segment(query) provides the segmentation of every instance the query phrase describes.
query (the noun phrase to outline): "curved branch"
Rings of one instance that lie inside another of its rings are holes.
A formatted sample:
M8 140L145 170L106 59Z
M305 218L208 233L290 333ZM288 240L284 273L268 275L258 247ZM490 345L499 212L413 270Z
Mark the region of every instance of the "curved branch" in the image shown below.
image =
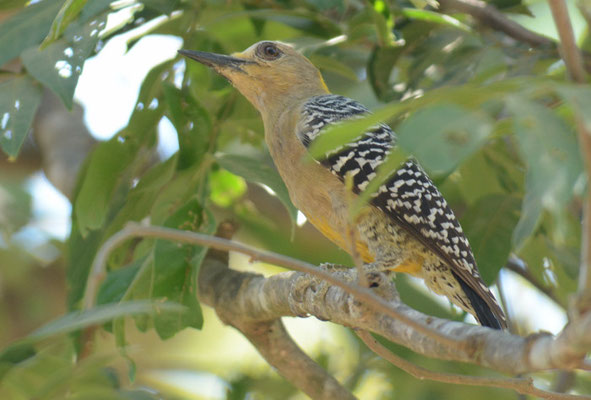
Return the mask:
M357 334L366 345L374 352L389 362L416 378L421 380L426 379L445 383L478 386L512 389L521 394L537 396L544 399L567 400L586 398L585 397L541 390L535 387L531 379L519 378L496 378L482 377L436 372L427 369L414 364L398 356L382 345L367 331L358 331Z
M494 29L500 31L517 40L528 43L533 46L544 46L553 47L554 43L552 40L527 29L506 17L503 13L491 5L479 0L439 0L440 7L445 12L459 12L469 14L481 23Z

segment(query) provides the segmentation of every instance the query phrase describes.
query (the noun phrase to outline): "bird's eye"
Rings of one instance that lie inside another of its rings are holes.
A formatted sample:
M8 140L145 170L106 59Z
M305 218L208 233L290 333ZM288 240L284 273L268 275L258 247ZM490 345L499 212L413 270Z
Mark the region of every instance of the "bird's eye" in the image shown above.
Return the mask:
M281 54L281 51L272 43L264 43L259 49L259 55L263 58L267 60L273 60L279 58Z

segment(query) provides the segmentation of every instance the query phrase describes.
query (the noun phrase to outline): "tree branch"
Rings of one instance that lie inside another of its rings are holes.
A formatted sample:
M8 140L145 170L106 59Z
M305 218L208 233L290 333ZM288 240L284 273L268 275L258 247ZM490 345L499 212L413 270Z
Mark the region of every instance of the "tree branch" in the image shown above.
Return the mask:
M494 29L502 32L515 39L529 44L533 46L543 46L554 47L554 42L550 39L525 28L519 24L509 19L500 11L491 5L479 0L439 0L441 10L445 12L459 12L469 14L481 23Z
M515 259L514 257L510 257L504 267L505 268L515 273L523 278L531 284L538 290L552 300L558 305L564 309L568 306L555 294L552 288L539 281L531 272L524 263L522 267L520 260Z
M512 389L521 394L532 395L545 399L565 400L570 399L580 399L584 396L571 395L541 390L533 386L533 379L515 378L493 378L444 373L432 371L414 364L398 356L382 345L367 331L358 331L357 334L366 345L377 354L392 364L418 379L422 380L427 379L435 381L453 384L490 387Z

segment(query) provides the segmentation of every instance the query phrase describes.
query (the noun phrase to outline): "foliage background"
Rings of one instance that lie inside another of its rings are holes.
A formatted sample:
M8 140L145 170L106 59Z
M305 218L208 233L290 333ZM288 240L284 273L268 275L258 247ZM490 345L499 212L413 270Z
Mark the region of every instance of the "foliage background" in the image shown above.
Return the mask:
M44 0L32 3L12 0L0 3L0 144L4 153L0 178L0 327L0 397L13 399L90 398L150 399L155 398L300 398L304 397L272 371L239 335L221 325L210 310L201 308L195 297L195 280L204 250L156 240L129 241L109 258L109 272L98 294L98 308L82 318L74 314L38 329L42 325L80 307L91 262L101 244L129 221L149 220L153 224L213 234L217 222L229 218L239 222L238 240L317 264L328 261L351 265L351 260L306 224L298 226L295 211L264 147L262 122L254 109L227 82L200 65L176 57L157 65L145 76L128 124L109 140L97 142L76 138L87 134L73 96L86 59L93 56L118 35L127 34L129 50L147 35L171 35L182 39L184 48L231 54L265 38L293 43L320 68L332 92L355 98L375 110L389 103L384 112L399 135L401 152L415 155L430 173L461 220L487 284L497 283L516 332L526 334L545 317L542 306L519 313L520 292L503 289L508 269L528 278L510 288L535 290L562 313L577 282L580 235L580 197L585 189L574 127L574 112L579 112L590 125L591 90L568 85L563 65L553 47L533 48L483 26L466 15L444 16L427 3L399 1L290 0L274 1L91 0ZM374 356L348 330L328 323L289 321L293 334L312 356L361 398L384 399L507 398L514 395L503 390L453 386L415 380ZM40 217L32 212L31 178L41 170L72 200L71 233L67 240L36 238L35 226ZM462 321L466 316L423 290L420 284L400 275L396 282L405 301L421 311ZM493 0L493 4L519 22L554 35L545 4L537 1ZM537 385L582 393L591 393L590 377L568 373L537 373ZM392 344L393 350L412 361L438 370L477 374L492 374L477 367L425 359ZM81 342L75 330L93 323L105 323L97 338L97 348L78 363L72 362ZM178 152L164 156L157 150L159 121L166 117L178 138ZM572 3L582 48L589 51L588 27L582 16L590 5L583 2L581 15ZM252 264L235 254L231 265L267 273L277 272L277 267ZM65 182L51 172L54 163L64 162ZM50 122L62 139L47 136ZM63 112L53 95L73 112ZM183 313L173 303L187 307Z

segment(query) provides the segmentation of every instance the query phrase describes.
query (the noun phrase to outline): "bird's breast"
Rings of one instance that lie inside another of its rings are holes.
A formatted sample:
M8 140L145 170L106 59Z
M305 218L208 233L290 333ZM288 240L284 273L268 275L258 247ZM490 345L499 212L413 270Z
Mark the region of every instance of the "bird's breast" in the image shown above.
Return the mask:
M322 234L346 251L350 252L350 240L348 236L349 213L347 201L353 201L353 194L346 194L346 188L343 182L325 167L310 157L307 150L295 133L296 123L291 123L289 119L274 126L265 125L266 131L265 138L270 152L278 171L286 185L292 202ZM357 248L365 261L369 262L373 260L367 249L365 243L358 241ZM269 132L268 129L278 129L274 132Z

